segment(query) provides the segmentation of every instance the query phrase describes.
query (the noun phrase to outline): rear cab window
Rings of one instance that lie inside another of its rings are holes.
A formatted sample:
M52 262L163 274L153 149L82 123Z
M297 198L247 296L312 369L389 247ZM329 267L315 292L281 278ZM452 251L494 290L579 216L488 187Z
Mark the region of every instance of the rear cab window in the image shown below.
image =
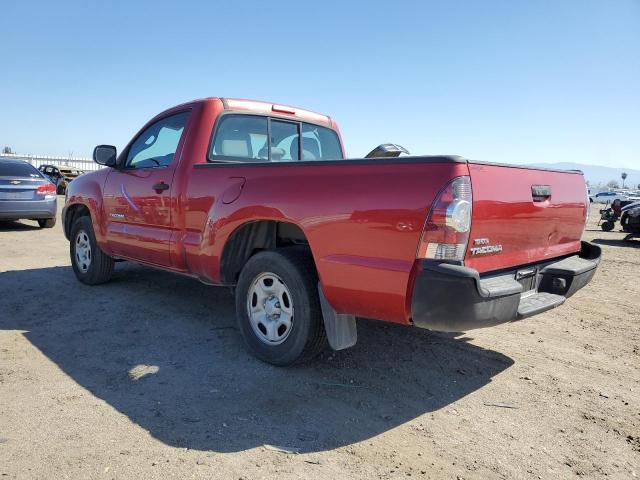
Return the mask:
M306 123L302 123L302 160L318 160L343 159L343 154L339 139L335 131L331 129Z
M225 114L219 119L215 128L208 157L211 162L289 162L323 160L338 160L343 159L342 149L336 132L332 129L310 123L286 119L246 114Z

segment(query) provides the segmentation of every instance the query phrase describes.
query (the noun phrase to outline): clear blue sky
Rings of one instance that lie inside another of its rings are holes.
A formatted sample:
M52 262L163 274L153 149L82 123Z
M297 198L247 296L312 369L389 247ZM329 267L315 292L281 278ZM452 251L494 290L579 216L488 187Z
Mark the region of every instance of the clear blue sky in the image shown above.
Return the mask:
M362 156L379 143L396 141L417 154L458 154L475 159L512 163L570 161L640 169L640 2L636 0L352 2L315 1L162 2L25 2L3 2L0 35L0 146L7 145L21 153L89 156L95 143L111 143L121 148L148 118L174 104L207 95L252 98L296 105L329 114L339 121L349 156Z

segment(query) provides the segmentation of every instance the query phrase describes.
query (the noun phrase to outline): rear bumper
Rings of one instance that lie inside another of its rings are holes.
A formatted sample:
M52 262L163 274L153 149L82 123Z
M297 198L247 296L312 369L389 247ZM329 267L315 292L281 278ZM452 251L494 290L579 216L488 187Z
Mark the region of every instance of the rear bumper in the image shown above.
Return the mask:
M57 198L52 199L27 201L8 201L6 200L0 201L0 219L8 220L29 219L39 219L52 218L56 216L57 206Z
M558 306L591 280L600 261L601 250L598 246L582 241L582 248L579 254L559 260L539 263L502 272L486 277L481 277L476 270L456 265L427 261L423 262L415 280L411 307L413 324L420 327L440 331L463 331L491 326L528 317ZM532 290L523 293L523 282L516 281L516 275L526 270Z

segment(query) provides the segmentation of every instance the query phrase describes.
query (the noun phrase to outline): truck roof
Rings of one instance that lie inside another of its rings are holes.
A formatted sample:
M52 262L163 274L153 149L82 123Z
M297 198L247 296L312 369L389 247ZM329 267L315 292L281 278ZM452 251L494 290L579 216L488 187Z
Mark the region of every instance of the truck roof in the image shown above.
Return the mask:
M253 100L229 98L220 98L226 110L243 110L266 114L275 114L295 117L303 120L307 120L316 123L325 123L330 126L333 124L329 116L308 110L287 105L261 101Z
M221 97L206 97L181 104L183 105L213 101L221 101L225 110L232 110L252 112L263 114L273 114L286 117L289 116L293 118L318 124L323 124L335 129L335 125L330 116L293 106L277 103L256 100Z

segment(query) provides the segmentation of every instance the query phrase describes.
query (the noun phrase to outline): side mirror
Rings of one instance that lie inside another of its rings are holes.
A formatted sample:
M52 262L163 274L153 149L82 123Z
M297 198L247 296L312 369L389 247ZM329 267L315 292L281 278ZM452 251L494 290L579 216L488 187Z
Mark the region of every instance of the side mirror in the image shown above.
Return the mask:
M117 151L115 146L107 145L99 145L94 148L93 155L93 160L97 163L109 167L116 167Z

